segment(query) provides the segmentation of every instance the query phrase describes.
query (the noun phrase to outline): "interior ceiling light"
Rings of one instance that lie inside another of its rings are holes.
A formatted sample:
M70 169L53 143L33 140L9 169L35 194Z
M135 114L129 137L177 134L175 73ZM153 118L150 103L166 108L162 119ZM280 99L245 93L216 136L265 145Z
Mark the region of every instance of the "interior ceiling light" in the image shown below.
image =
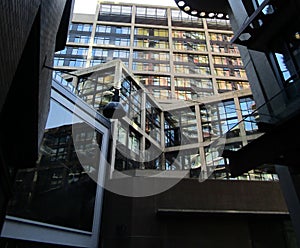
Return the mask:
M203 17L207 14L205 12L201 12L199 15L202 17Z
M212 18L213 17L216 15L213 13L209 13L208 16Z
M300 32L296 32L295 34L295 38L298 40L300 40Z
M183 7L185 4L185 2L183 1L179 1L178 4L178 6Z
M217 14L218 19L219 18L221 18L225 15L222 13L221 13Z
M192 16L193 15L196 15L198 12L195 10L191 11Z

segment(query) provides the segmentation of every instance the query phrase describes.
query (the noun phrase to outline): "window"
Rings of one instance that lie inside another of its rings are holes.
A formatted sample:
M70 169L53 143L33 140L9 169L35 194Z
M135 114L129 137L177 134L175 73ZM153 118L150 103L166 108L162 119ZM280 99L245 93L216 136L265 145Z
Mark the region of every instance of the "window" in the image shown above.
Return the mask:
M123 104L128 114L128 117L139 126L141 126L141 92L140 92L138 87L131 78L125 75L122 75L121 92L120 97Z
M173 40L173 47L175 50L190 51L196 51L203 52L207 51L206 45L204 44L193 41L179 40Z
M140 51L135 51L134 50L133 55L134 60L154 60L165 61L169 61L169 53L164 52Z
M130 42L130 39L128 38L129 39L125 38L116 38L114 44L114 45L121 46L129 46Z
M205 36L204 32L189 31L181 30L175 30L173 31L172 32L172 37L175 38L187 39L196 40L205 40Z
M63 58L59 58L55 57L54 60L54 66L64 66L64 63L65 59Z
M114 5L105 4L101 4L100 9L100 17L102 13L104 15L110 14L108 15L121 15L119 14L126 15L131 15L131 8L130 6Z
M127 50L113 50L113 57L116 58L127 58L128 60L129 56L129 51Z
M111 26L99 25L97 25L96 28L96 32L103 33L111 33Z
M158 142L160 142L161 138L161 133L160 135L161 127L161 122L160 113L161 113L158 109L148 98L146 101L146 110L145 129L146 133L148 134L154 139Z
M109 138L108 128L103 125L91 115L80 112L72 113L67 109L74 109L73 103L64 97L62 92L53 91L50 106L50 110L39 155L40 159L37 165L27 169L17 170L15 187L16 191L7 209L6 223L2 231L2 237L7 237L26 240L39 241L42 232L43 242L49 242L58 245L90 247L97 247L98 234L100 227L98 220L102 205L103 189L91 178L105 178L100 174L99 165L105 163L104 159L107 154ZM62 235L57 235L58 231Z
M230 32L232 28L231 27L230 22L229 20L221 19L211 19L207 18L207 25L209 29L213 29L226 30L230 30Z
M92 24L75 23L74 24L73 22L70 28L70 30L81 31L87 32L91 32L92 30Z
M110 51L106 49L94 48L93 47L92 54L94 57L108 57L108 51Z
M84 67L86 64L86 60L82 59L66 59L65 62L65 64L71 67Z
M194 27L192 28L198 27L202 28L203 27L203 23L201 19L195 16L188 15L188 14L180 10L171 10L171 15L172 25L175 26L190 27Z
M186 108L172 111L164 112L165 120L165 143L166 147L175 146L186 144L196 143L198 139L198 134L197 123L195 114L195 110L192 106L191 108Z
M71 50L71 54L74 55L87 55L88 49L89 48L77 47L71 47L69 48L68 47L68 51L70 49Z
M245 97L247 98L242 98L238 101L240 101L240 106L244 120L243 122L245 130L247 134L251 134L256 132L258 131L258 127L256 123L256 119L257 115L251 115L252 113L255 109L255 104L254 100L250 97Z
M110 37L99 37L95 36L94 39L94 43L97 44L102 45L106 44L104 45L110 44Z
M236 90L249 89L250 87L249 82L245 81L235 81L221 80L217 80L218 87L219 93L225 92L228 91Z
M162 24L166 25L167 23L167 10L162 8L145 7L141 7L137 6L136 17L136 23L140 23L157 24Z
M169 72L170 68L169 64L156 63L140 62L133 62L132 70L133 69L135 71L147 71L164 72Z
M90 36L86 35L82 35L71 33L70 33L68 37L68 42L83 43L87 44L88 43L90 42Z
M192 88L190 90L200 93L201 92L204 90L208 91L212 91L213 89L212 83L211 79L207 79L189 78L185 78L175 77L175 87L188 87Z
M155 86L170 87L171 84L170 77L162 76L154 76L140 75L136 75L140 82L147 86Z
M235 137L240 135L240 131L238 126L236 126L238 122L236 108L233 100L227 100L219 103L211 104L206 104L200 108L200 111L202 123L202 129L204 140L210 140L211 138L220 136L225 134L229 137Z
M130 6L126 6L114 4L102 4L101 3L98 17L98 21L112 21L116 22L120 21L124 23L124 22L129 23L131 22L132 7Z

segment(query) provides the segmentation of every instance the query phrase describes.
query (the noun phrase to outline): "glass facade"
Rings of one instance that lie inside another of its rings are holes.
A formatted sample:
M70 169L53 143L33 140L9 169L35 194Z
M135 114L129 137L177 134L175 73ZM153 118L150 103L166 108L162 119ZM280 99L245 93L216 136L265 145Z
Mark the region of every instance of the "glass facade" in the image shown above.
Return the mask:
M188 15L181 11L170 7L145 6L132 4L110 4L102 3L99 8L98 20L94 24L77 21L72 23L69 34L69 41L65 50L55 55L54 66L76 68L98 65L116 59L121 59L127 67L135 73L144 82L150 93L159 100L173 99L191 100L233 90L248 89L247 78L237 46L230 43L233 34L228 20L203 19ZM210 88L182 86L182 81L190 81L191 74L196 82L208 80L213 84ZM158 78L168 78L168 85L164 84L166 80L155 80L151 83L151 77Z
M191 16L171 7L154 7L131 4L100 4L98 19L92 27L77 23L71 26L70 35L90 35L88 45L69 42L65 50L55 55L55 66L66 68L69 55L85 61L86 66L103 65L106 69L97 68L101 71L79 76L79 82L72 84L78 95L91 106L100 111L111 99L111 95L106 96L111 87L118 87L120 94L120 100L127 114L125 118L119 121L117 133L117 148L114 169L121 171L136 169L177 170L187 170L198 167L209 174L213 168L218 167L218 173L213 174L213 178L227 179L231 177L224 170L225 162L211 147L214 142L221 137L227 137L226 146L234 148L251 141L259 135L255 118L250 120L249 113L253 110L250 87L237 46L230 43L233 34L228 20L214 19L203 19ZM106 67L103 63L112 62L116 59L121 60L128 69L122 71ZM152 149L157 151L157 156L150 159L147 151ZM235 91L234 95L229 93Z
M100 228L100 217L103 189L97 185L96 180L104 177L105 159L108 151L109 123L102 119L96 117L96 110L83 111L79 109L87 107L86 103L77 101L77 106L75 106L76 96L71 94L66 81L56 74L53 80L51 95L50 109L37 162L33 167L18 170L15 177L13 196L7 205L6 227L8 231L12 228L14 237L22 240L39 241L47 242L57 245L66 245L74 247L79 245L83 247L96 247ZM64 85L67 91L63 88L59 85Z

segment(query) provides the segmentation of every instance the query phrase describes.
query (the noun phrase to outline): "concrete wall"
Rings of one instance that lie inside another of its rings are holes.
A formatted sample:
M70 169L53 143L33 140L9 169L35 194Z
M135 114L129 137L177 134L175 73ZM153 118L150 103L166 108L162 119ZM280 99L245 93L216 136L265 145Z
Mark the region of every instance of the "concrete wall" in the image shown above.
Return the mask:
M134 198L122 196L106 191L104 203L101 242L103 247L126 247L130 248L141 247L145 248L150 247L202 247L222 248L227 247L288 247L286 239L288 232L285 226L289 221L286 206L278 184L274 182L225 181L211 180L200 183L195 179L184 179L171 189L158 195L140 198ZM144 179L154 181L159 179Z

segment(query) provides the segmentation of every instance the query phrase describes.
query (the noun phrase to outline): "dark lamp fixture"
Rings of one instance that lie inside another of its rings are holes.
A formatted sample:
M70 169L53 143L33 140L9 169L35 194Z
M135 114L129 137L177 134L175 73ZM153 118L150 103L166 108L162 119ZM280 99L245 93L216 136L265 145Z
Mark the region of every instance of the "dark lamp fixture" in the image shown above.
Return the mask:
M111 102L105 105L102 111L104 117L111 119L120 119L126 116L126 112L123 106L120 102L119 89L117 89L111 86L110 91L113 93Z
M178 7L184 12L191 16L192 16L200 18L208 18L225 19L229 19L228 13L229 7L228 0L174 0Z

